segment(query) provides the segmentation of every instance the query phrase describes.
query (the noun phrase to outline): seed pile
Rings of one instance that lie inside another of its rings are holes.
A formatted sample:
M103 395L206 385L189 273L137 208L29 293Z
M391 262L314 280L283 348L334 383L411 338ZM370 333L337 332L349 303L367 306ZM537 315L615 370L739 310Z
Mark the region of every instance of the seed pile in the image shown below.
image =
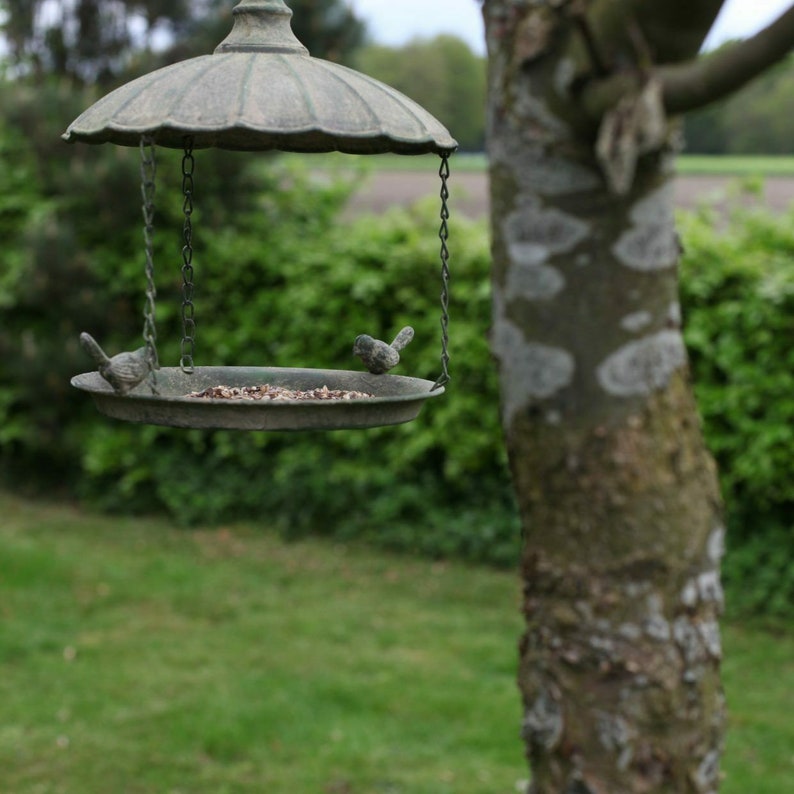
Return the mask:
M316 389L304 390L295 390L267 384L259 386L231 387L222 385L208 388L200 392L189 393L186 397L201 399L217 399L259 401L265 400L276 401L321 400L351 400L374 397L374 394L358 391L332 390L325 386Z

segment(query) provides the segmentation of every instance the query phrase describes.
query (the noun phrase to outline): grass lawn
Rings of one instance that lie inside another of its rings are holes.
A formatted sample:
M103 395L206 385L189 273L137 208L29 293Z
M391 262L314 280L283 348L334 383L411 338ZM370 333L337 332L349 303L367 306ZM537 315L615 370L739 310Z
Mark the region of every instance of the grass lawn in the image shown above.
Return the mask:
M679 174L697 174L713 176L794 176L794 157L789 156L684 154L676 158L676 169ZM352 157L341 154L320 155L312 162L320 166L344 166L356 162L377 171L428 171L429 156L411 157L389 154ZM453 155L452 166L454 172L483 172L489 167L486 155L466 152L460 152ZM301 155L283 155L288 158L293 157L300 160Z
M789 176L794 175L794 157L786 156L718 156L696 155L683 155L677 158L676 164L677 171L682 174L696 174L722 176Z
M687 175L742 176L794 176L794 156L732 156L680 155L676 161L676 172ZM322 167L343 166L355 162L377 171L426 171L434 167L428 164L432 158L427 156L380 155L351 157L346 154L318 155L311 163ZM456 153L452 161L453 172L485 172L488 164L485 154L465 153ZM305 164L305 156L285 155L286 158L295 158Z
M527 777L518 730L521 710L515 685L516 641L521 630L515 576L461 565L426 562L318 540L288 544L246 525L203 531L176 530L157 520L113 519L0 495L0 790L4 794L475 794L514 794L518 781ZM725 678L732 714L724 794L781 794L794 788L794 633L776 636L750 626L727 626Z

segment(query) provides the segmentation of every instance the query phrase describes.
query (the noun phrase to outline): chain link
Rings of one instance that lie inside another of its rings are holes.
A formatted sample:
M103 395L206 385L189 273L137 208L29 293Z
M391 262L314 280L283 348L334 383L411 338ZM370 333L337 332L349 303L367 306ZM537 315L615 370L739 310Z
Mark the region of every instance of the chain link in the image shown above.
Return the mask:
M149 384L153 395L158 394L156 370L160 368L156 342L157 338L156 325L156 289L154 277L153 230L154 232L156 176L156 151L153 138L143 135L140 141L140 162L142 209L144 222L143 231L145 250L146 297L143 314L144 318L143 337L145 342L146 358L149 370Z
M185 374L194 374L195 333L196 328L195 317L195 307L193 302L194 288L193 279L194 275L192 238L193 230L192 223L194 182L193 177L195 162L193 155L193 138L187 135L184 140L184 155L182 161L182 183L184 223L183 228L182 268L183 288L182 316L183 330L183 337L181 341L181 350L180 367Z
M447 243L449 235L448 226L449 215L448 201L449 197L448 180L450 176L449 153L442 153L439 174L441 181L441 204L439 237L441 242L440 252L442 285L441 302L442 310L441 323L441 355L442 373L436 381L431 390L432 391L445 386L450 380L448 369L449 360L448 347L449 339L448 335L449 315L449 282L450 278L449 261L449 251Z

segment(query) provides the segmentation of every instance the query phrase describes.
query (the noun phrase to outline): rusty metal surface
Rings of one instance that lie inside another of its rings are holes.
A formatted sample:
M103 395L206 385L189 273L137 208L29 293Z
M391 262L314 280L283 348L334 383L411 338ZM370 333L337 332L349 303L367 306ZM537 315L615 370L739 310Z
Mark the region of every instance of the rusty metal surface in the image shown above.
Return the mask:
M444 388L433 390L433 381L394 375L374 375L367 372L289 368L197 367L191 376L174 367L160 369L157 374L159 394L154 396L144 384L124 396L117 394L97 372L82 373L71 380L72 385L90 394L100 412L108 416L126 421L186 428L257 430L326 430L364 428L403 423L415 419L426 400L444 393ZM353 400L260 401L201 399L186 397L190 393L217 386L258 386L266 383L291 389L306 390L321 388L368 392L375 396Z
M278 150L304 152L386 153L414 154L452 152L458 146L444 126L420 106L391 87L348 68L310 56L293 34L289 22L292 13L281 0L243 0L234 10L234 29L212 54L173 64L127 83L92 105L70 125L63 137L69 142L108 143L138 147L142 135L151 136L157 145L182 149L186 135L191 135L194 148L215 147L236 150Z

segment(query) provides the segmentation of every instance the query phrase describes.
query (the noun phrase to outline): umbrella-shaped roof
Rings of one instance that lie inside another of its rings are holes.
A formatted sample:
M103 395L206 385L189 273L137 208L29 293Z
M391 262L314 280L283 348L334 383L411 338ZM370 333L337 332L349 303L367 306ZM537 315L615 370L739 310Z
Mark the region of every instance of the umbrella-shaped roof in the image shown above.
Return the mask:
M414 101L387 85L341 65L311 57L292 32L289 20L292 13L282 0L243 0L234 10L234 29L212 54L169 65L122 86L92 105L70 125L63 137L70 142L104 143L137 146L142 135L150 135L158 145L182 149L185 136L192 136L194 148L214 147L238 150L277 150L304 152L338 151L355 154L452 152L458 145L443 125Z

